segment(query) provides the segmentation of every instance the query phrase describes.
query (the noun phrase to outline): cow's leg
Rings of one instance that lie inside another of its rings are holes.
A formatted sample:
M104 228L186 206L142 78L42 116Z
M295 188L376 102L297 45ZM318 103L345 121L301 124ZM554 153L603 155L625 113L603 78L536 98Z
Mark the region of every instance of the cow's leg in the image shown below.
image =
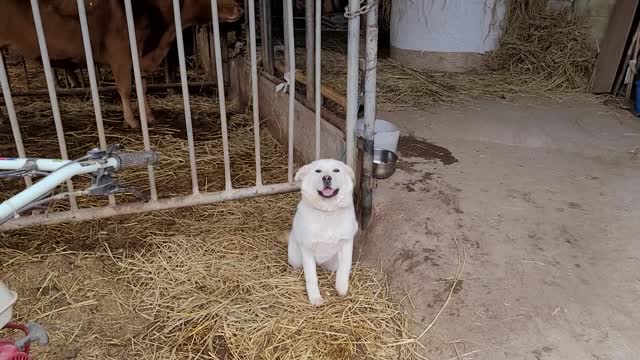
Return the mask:
M66 72L67 78L71 88L78 88L82 86L80 78L78 76L74 70L75 69L67 69Z
M162 62L167 56L172 44L173 40L175 40L175 30L176 29L172 28L167 30L160 40L158 45L156 48L140 58L140 66L143 76L149 75L158 68Z
M138 128L139 124L134 115L131 104L131 66L124 64L118 64L116 65L112 65L112 70L118 92L121 98L125 123L132 128Z
M155 117L149 104L147 93L147 79L145 76L142 80L143 94L145 104L144 104L148 123L152 123L155 121Z

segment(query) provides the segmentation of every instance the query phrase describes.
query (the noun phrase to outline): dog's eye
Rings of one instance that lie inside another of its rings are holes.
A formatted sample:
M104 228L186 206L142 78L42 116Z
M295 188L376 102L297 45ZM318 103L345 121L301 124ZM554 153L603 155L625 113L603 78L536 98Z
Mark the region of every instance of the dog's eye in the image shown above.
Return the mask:
M333 172L337 173L341 171L339 169L335 169L334 168Z
M315 172L317 173L321 173L321 170L320 169L316 169Z

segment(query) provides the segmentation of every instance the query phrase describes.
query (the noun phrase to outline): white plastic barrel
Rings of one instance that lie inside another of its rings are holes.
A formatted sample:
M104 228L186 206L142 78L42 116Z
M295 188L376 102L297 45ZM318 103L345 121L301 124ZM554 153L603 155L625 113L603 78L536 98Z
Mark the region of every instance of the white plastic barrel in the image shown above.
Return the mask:
M17 294L13 291L9 290L5 283L0 280L0 329L4 327L7 323L11 321L12 317L12 308L17 298Z
M496 48L502 31L502 24L505 13L505 0L400 0L392 2L390 24L391 57L397 61L418 70L449 72L460 72L482 68L484 61L483 54Z
M374 143L374 148L388 150L396 153L400 132L397 126L387 121L380 119L375 120ZM356 132L358 137L364 137L364 119L360 118L357 122L356 127Z

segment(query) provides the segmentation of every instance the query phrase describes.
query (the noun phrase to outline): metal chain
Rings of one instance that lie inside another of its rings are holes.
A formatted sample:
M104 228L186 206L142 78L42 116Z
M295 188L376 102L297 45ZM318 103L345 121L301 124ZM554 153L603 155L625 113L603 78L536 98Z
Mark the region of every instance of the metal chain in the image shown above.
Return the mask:
M378 1L374 1L370 4L369 4L362 6L362 5L367 0L362 0L361 3L361 7L355 11L350 13L349 6L345 7L345 11L344 16L345 18L349 19L366 14L371 8L377 5Z

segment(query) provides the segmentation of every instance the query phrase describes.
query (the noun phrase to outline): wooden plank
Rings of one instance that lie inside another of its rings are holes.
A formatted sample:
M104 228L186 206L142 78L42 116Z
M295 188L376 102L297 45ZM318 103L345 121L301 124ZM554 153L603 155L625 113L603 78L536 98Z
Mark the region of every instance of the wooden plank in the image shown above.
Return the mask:
M638 0L618 0L615 5L608 23L607 29L603 40L600 45L600 52L596 63L593 83L591 89L592 93L610 93L623 58L627 45L636 12L638 8Z

